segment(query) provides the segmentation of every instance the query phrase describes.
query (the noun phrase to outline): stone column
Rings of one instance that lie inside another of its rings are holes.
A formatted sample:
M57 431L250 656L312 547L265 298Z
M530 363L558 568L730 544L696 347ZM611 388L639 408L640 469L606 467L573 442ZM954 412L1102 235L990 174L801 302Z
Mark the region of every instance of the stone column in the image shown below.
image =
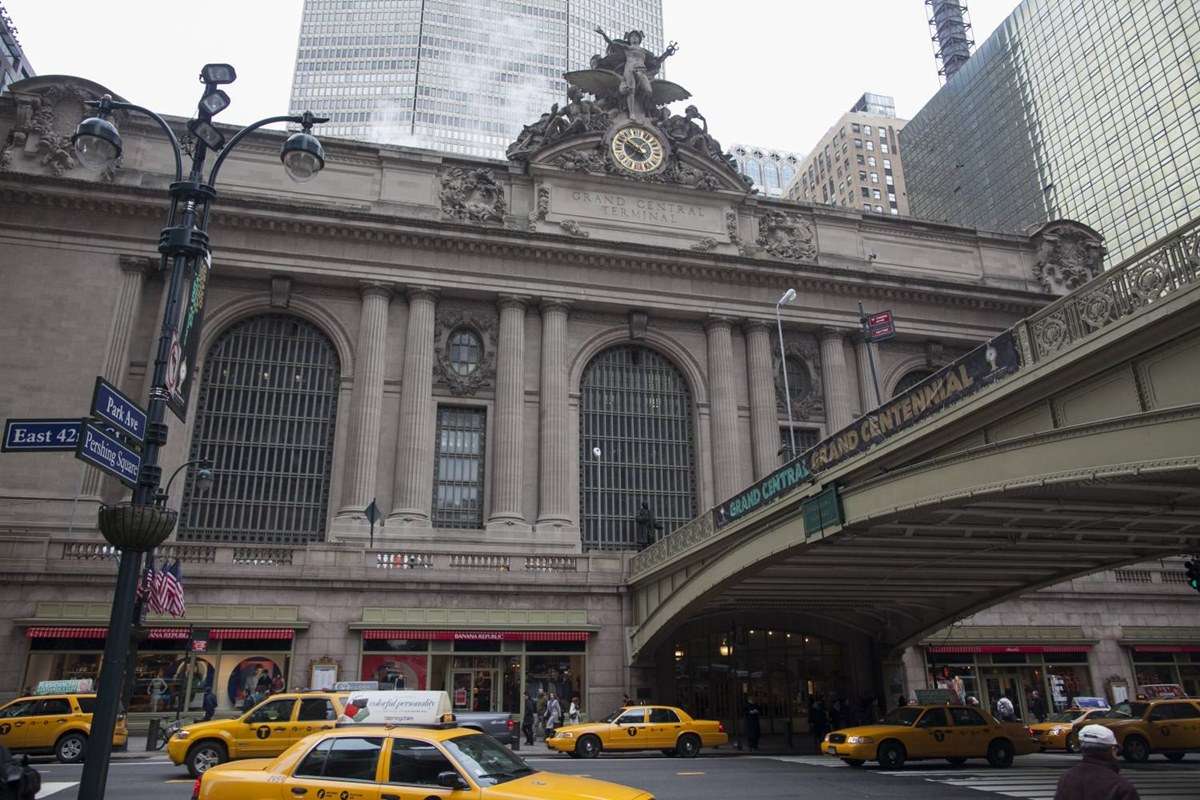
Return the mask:
M859 395L861 399L860 414L864 415L878 407L881 401L876 397L875 381L871 367L872 357L877 371L880 365L878 349L876 345L869 343L859 335L855 341L857 363Z
M538 519L536 525L539 530L558 530L573 527L571 515L571 473L572 467L569 416L569 390L566 358L568 305L562 301L550 300L541 304L542 323L540 377L539 431L540 467Z
M524 367L526 298L503 295L499 300L499 333L493 439L491 510L487 525L489 529L528 529L522 508L522 498L524 482L523 461Z
M830 434L850 424L852 420L850 397L850 380L844 352L844 343L845 331L837 328L823 328L819 331L826 398L826 412Z
M741 476L737 429L737 399L733 377L733 362L731 329L732 321L725 317L710 317L705 324L707 339L708 373L712 424L712 457L716 502L721 502L731 497L744 487Z
M143 256L121 255L118 260L121 273L117 299L111 320L104 363L100 374L111 383L121 389L128 367L131 338L141 306L146 276L152 272L158 263L156 259ZM105 474L93 467L87 465L82 485L81 497L94 497L99 495ZM134 396L134 400L144 407L146 399ZM153 370L152 362L147 368Z
M772 329L765 320L747 320L744 324L751 418L751 435L753 450L754 479L759 479L779 466L779 452L780 439L772 354Z
M377 479L389 309L392 290L386 283L364 281L360 284L361 312L357 346L351 429L352 440L348 448L341 514L360 515L375 497Z
M435 412L432 402L432 385L436 291L422 286L408 289L409 312L405 343L404 368L400 399L393 502L388 521L407 527L429 527L432 500Z

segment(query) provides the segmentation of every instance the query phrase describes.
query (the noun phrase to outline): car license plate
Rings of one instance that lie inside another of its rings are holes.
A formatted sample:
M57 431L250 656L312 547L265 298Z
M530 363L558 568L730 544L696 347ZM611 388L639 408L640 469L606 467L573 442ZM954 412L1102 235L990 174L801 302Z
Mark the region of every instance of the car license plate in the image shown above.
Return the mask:
M837 753L837 749L834 745L829 745L826 750L827 754L836 755Z

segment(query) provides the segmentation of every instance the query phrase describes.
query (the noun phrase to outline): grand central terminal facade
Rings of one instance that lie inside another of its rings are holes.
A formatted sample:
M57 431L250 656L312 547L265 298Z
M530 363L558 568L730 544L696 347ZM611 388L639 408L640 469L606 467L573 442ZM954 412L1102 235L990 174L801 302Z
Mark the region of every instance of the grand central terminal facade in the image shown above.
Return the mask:
M133 712L199 706L198 688L214 686L223 711L242 706L262 671L287 687L315 685L318 676L451 691L457 708L519 712L526 693L578 694L591 717L607 713L627 692L731 719L742 695L758 696L772 719L802 719L813 696L889 697L957 678L985 697L1015 684L1095 694L1138 671L1196 685L1199 620L1171 562L1081 580L1006 603L901 652L884 652L869 632L839 629L804 609L743 609L690 621L646 662L629 663L627 573L639 539L638 512L650 512L652 537L669 533L878 405L1092 276L1104 257L1098 233L1064 220L1018 236L761 197L752 193L693 114L673 117L659 105L615 107L596 86L596 102L579 100L527 128L504 163L394 146L325 139L326 169L312 183L288 184L276 160L285 131L257 131L227 164L211 226L212 264L187 419L171 418L163 476L196 459L212 460L216 480L207 488L184 467L167 500L181 512L177 530L157 556L180 561L188 608L185 618L148 617L138 651ZM82 417L97 375L143 399L165 284L155 239L165 214L170 154L158 129L132 118L117 120L126 145L121 163L99 175L75 162L68 139L90 100L112 91L82 78L43 75L13 85L0 99L0 409L5 417ZM66 454L3 454L0 467L0 697L48 679L96 676L106 628L116 561L96 529L96 509L124 497L125 487ZM862 337L858 307L894 313L896 338L870 345Z

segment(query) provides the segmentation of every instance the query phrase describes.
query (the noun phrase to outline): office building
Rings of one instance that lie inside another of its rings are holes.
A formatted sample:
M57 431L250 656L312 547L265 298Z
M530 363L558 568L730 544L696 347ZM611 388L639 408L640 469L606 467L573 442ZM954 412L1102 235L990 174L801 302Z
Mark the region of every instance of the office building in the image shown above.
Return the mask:
M565 94L564 70L587 68L591 54L604 51L597 25L614 38L632 29L643 30L647 48L660 52L663 45L661 0L530 0L521 4L488 0L305 0L290 105L295 114L307 108L332 120L319 131L328 135L436 149L445 152L499 158L524 126Z
M0 2L0 92L4 91L7 86L16 81L33 76L35 72L29 64L21 47L17 34L17 29L3 4Z
M1070 217L1104 232L1109 264L1116 263L1183 224L1200 205L1200 144L1195 133L1200 127L1200 20L1196 3L1145 3L1134 0L1024 0L904 129L901 137L913 216L1000 231L1020 231L1052 219Z
M771 197L782 197L796 175L804 154L796 152L745 144L733 144L725 151L733 157L740 172L752 179L754 188L764 195Z
M826 133L801 164L797 176L785 193L791 200L841 206L876 214L907 215L909 211L900 151L899 133L907 122L896 117L894 99L888 96L866 93Z

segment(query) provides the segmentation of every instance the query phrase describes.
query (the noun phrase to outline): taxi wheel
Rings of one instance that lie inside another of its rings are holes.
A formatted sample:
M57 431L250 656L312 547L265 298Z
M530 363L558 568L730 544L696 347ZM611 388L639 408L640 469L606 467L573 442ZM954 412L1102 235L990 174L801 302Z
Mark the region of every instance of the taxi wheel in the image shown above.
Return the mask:
M685 734L679 738L676 748L678 756L686 758L697 757L701 748L701 741L695 734Z
M586 758L595 758L600 754L602 747L599 738L593 735L585 735L578 740L575 748L575 752L579 757Z
M1074 731L1067 736L1065 744L1066 753L1075 753L1079 751L1079 743L1078 736Z
M877 758L881 768L892 770L897 770L904 766L906 758L906 753L905 749L901 743L893 741L883 743L879 748Z
M1171 752L1164 755L1169 761L1176 762L1182 761L1186 756L1186 752Z
M55 755L58 761L65 764L70 763L78 763L84 759L87 739L82 733L72 732L66 734L59 739L55 747Z
M996 739L989 745L987 753L987 760L991 766L1000 768L1012 766L1014 755L1012 744L1006 740Z
M228 760L226 748L220 742L212 741L202 741L193 746L188 752L185 761L189 774L193 777L199 777L210 768Z
M947 762L954 766L960 766L966 763L968 759L964 757L947 757Z
M1149 760L1150 752L1149 742L1140 736L1132 735L1126 738L1122 751L1124 759L1130 762L1137 763L1143 763Z

